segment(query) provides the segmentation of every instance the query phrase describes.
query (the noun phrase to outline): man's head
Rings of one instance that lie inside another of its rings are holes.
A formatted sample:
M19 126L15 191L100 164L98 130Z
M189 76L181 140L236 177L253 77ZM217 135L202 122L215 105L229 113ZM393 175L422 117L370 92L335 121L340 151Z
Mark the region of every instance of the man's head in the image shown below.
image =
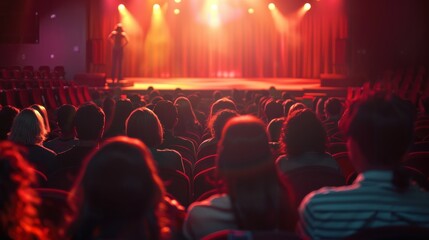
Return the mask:
M325 103L324 108L326 116L326 119L334 119L334 118L338 120L341 116L343 109L343 105L339 99L337 98L329 98Z
M104 130L105 119L105 115L102 109L94 104L85 104L80 106L76 112L75 119L74 124L75 122L75 126L77 137L81 140L100 140Z

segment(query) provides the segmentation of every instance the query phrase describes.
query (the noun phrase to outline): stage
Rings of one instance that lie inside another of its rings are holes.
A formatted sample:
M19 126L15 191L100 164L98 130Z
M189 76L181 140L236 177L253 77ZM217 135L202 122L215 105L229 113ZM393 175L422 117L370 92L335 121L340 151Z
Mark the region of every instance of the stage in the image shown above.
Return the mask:
M257 91L262 90L268 90L272 87L279 91L285 91L299 95L311 94L316 95L318 94L330 96L334 95L339 96L345 96L347 90L343 87L333 87L321 86L321 79L290 78L126 78L120 81L120 85L115 85L111 84L111 79L107 79L107 89L120 87L123 92L138 92L143 91L151 87L158 90L165 91L171 91L179 88L185 91L212 91L216 90L223 91L229 91L233 89L242 90L253 90Z

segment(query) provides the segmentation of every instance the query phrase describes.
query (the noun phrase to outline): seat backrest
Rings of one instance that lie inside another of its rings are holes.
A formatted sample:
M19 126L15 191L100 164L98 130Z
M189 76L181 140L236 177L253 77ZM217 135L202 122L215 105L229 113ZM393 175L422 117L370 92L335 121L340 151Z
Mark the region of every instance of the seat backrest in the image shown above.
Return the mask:
M349 158L348 152L341 152L337 153L332 155L332 156L336 161L340 168L342 172L344 177L346 177L350 175L351 173L355 171L355 170Z
M212 167L207 169L200 172L194 176L193 185L194 186L193 193L193 199L197 199L204 193L214 189L217 189L219 183L217 175L217 171L215 167Z
M413 153L409 153L405 158L404 165L409 166L415 168L419 170L427 177L429 177L429 152L411 152Z
M211 144L213 145L209 145L200 149L197 154L197 159L202 159L204 157L218 153L217 152L217 144Z
M328 167L324 166L306 166L289 171L283 174L288 180L292 187L296 201L297 207L304 197L309 193L320 188L330 186L342 186L346 184L346 180L342 173L333 168Z
M180 204L187 207L190 203L191 190L189 177L181 171L164 168L158 169L158 173L160 177L163 181L167 192L173 196Z
M215 162L217 155L218 154L213 154L215 155L210 155L202 158L197 161L194 166L194 175L196 175L202 171L209 168L214 167L215 167Z

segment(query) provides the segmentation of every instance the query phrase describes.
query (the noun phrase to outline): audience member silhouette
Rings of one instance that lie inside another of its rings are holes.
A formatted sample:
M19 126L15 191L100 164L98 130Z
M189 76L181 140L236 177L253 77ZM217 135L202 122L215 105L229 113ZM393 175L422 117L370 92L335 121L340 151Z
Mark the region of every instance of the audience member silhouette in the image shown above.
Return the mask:
M105 129L109 129L113 119L113 114L114 116L116 102L113 98L108 96L103 100L102 107L103 111L105 114Z
M283 117L283 108L282 103L280 100L270 99L266 104L264 110L265 115L268 123L273 119Z
M106 139L110 137L117 136L125 136L125 122L128 117L133 110L133 106L130 100L128 99L121 99L117 101L116 102L115 109L113 115L112 121L110 127L104 132L103 139Z
M178 122L174 129L175 133L176 134L180 136L189 137L190 133L199 137L197 138L201 137L202 132L203 130L196 117L191 104L189 100L185 97L180 97L175 100L174 105L176 106L178 114Z
M44 143L44 146L50 149L58 154L67 150L75 146L78 142L75 131L74 126L74 120L76 112L76 107L70 104L66 104L59 107L56 112L57 118L57 123L59 130L59 136L51 140Z
M195 157L196 151L194 145L191 140L182 137L176 136L174 132L174 128L176 125L178 120L178 116L177 109L171 101L161 100L156 104L154 108L154 112L157 116L162 125L163 129L163 141L159 148L162 149L170 148L175 145L183 146L190 150L190 151ZM192 160L191 158L187 160Z
M26 151L22 152L25 158L38 170L46 174L50 174L58 167L58 163L55 158L56 153L49 149L45 148L42 144L45 139L47 134L42 117L39 112L31 108L25 108L15 118L10 132L9 139L10 140L25 147Z
M46 137L47 139L51 139L54 135L55 134L51 132L51 125L47 110L46 109L45 107L39 104L34 104L29 107L33 109L34 109L39 112L42 117L44 124L46 132Z
M204 157L209 155L216 154L217 152L217 147L218 143L221 138L222 131L227 122L234 117L238 117L238 113L232 110L227 109L217 112L215 115L211 120L210 124L209 122L209 126L211 133L212 137L203 141L200 145L198 149L198 151L197 158L200 159Z
M0 239L9 240L15 239L26 240L42 240L47 239L46 231L43 228L39 219L37 208L39 204L40 200L33 188L36 178L34 170L19 152L21 151L18 146L9 141L2 141L0 144Z
M287 117L289 113L289 111L292 105L294 105L296 102L295 101L291 99L288 99L286 100L282 103L283 107L283 113L284 117Z
M176 151L168 149L161 150L159 147L162 143L163 137L163 130L160 122L157 116L149 109L144 107L135 110L132 112L126 121L126 132L127 136L138 139L144 143L150 150L156 163L158 168L166 168L180 171L185 173L181 155Z
M413 116L407 104L397 98L378 93L354 102L342 120L340 127L346 135L350 159L359 175L351 186L335 188L323 188L308 195L303 201L299 209L300 217L298 230L304 238L319 239L342 239L362 230L386 226L417 226L428 227L429 217L429 193L425 192L410 181L405 174L401 172L400 164L413 138Z
M277 159L277 164L282 172L287 172L299 168L311 166L323 166L330 167L339 171L339 167L337 163L330 154L326 153L327 137L325 129L323 127L322 123L310 109L301 109L292 112L284 123L282 130L283 132L281 139L283 151L286 154L281 156Z
M70 200L74 213L67 233L71 239L170 239L170 234L164 200L165 192L162 182L158 176L150 152L141 141L121 136L108 139L88 157L70 194Z
M59 162L61 170L67 170L64 172L64 177L68 177L70 179L66 185L60 187L67 190L72 186L74 180L77 176L79 170L83 163L84 159L88 156L90 152L97 148L101 139L103 133L105 121L105 115L101 108L91 103L90 103L79 106L77 110L75 116L74 124L77 136L79 140L78 144L72 147L72 148L57 155L57 161Z
M8 135L12 126L13 122L14 119L19 112L19 109L15 107L8 105L5 106L4 105L0 111L0 140L4 140L8 139Z
M189 239L199 239L211 233L226 229L263 230L294 230L295 218L291 206L291 202L286 184L279 175L274 162L268 142L268 137L263 121L251 116L244 116L231 119L224 128L219 145L217 163L219 177L223 180L225 188L225 194L217 194L201 202L196 202L189 207L187 217L184 224L184 234Z

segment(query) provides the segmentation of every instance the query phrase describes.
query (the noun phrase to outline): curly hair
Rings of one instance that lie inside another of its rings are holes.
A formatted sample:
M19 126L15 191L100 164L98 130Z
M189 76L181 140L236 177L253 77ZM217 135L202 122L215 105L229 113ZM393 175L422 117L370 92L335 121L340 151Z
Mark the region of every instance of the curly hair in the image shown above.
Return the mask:
M46 239L46 235L44 230L41 225L38 214L37 208L40 202L40 200L36 193L31 187L36 181L34 169L30 166L20 153L20 150L18 146L9 141L4 141L0 143L0 196L0 222L0 238L7 237L13 239L29 240L40 239Z

